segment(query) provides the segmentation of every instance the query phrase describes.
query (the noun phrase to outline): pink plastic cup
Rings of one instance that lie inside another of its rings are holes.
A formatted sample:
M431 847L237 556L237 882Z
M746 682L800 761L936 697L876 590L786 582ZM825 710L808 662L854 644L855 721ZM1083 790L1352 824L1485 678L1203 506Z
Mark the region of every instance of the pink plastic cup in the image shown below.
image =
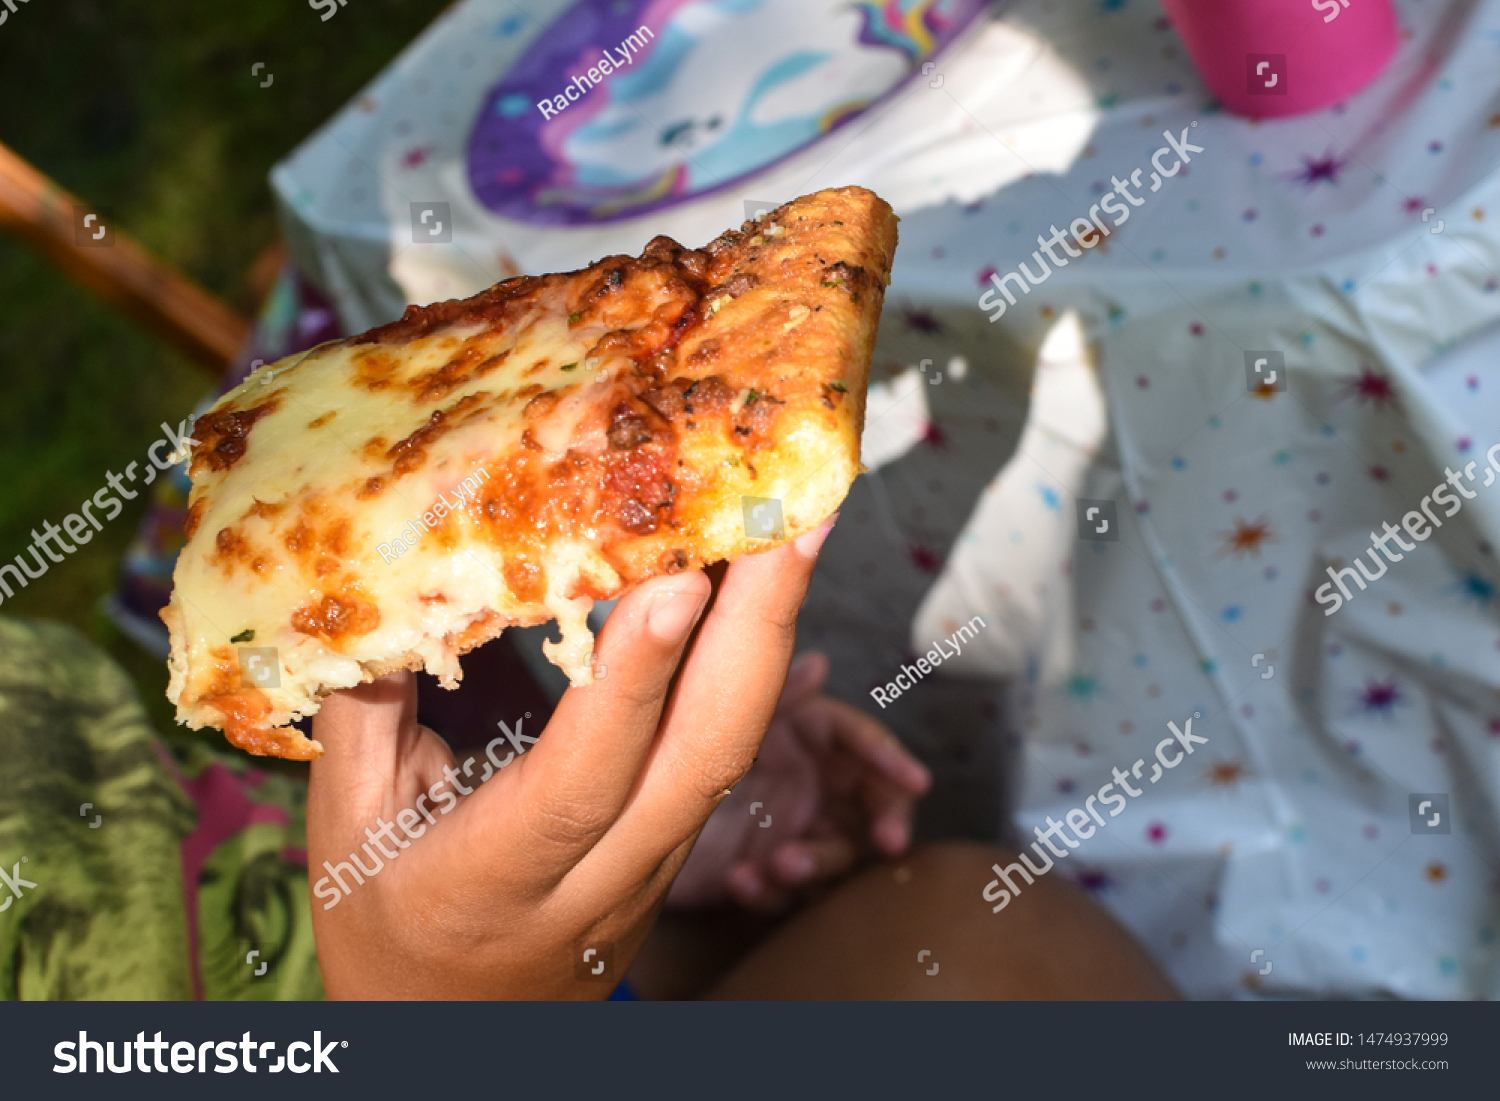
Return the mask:
M1399 44L1399 31L1390 0L1161 0L1164 10L1187 47L1207 85L1228 112L1254 118L1281 117L1313 112L1350 96L1372 81L1392 58Z

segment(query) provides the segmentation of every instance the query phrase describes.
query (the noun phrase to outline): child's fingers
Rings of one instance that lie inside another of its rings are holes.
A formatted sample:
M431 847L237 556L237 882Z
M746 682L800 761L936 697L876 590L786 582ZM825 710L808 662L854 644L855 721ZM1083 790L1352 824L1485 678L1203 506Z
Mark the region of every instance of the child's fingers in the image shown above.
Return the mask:
M865 836L881 854L889 856L900 855L910 843L912 825L919 796L911 787L893 780L885 774L871 771L861 777L851 792L868 832ZM927 790L924 784L920 791Z
M320 826L345 832L344 825L356 830L399 804L404 807L425 781L407 766L422 733L415 723L416 699L415 676L403 671L350 689L335 692L325 701L313 721L313 735L325 747L323 756L313 761L310 769L309 818Z
M588 688L567 690L539 742L520 760L515 781L487 786L478 796L484 812L496 816L483 836L494 839L497 859L524 847L533 862L548 866L547 878L563 878L612 826L625 804L653 744L666 694L686 640L708 598L711 586L703 574L696 572L650 580L626 596L612 613L598 643L599 660L608 672ZM674 837L671 849L689 834Z
M638 788L610 836L575 873L588 874L589 863L612 876L648 876L674 847L698 831L712 811L749 768L776 707L794 643L797 617L827 525L775 551L747 556L731 564L688 656Z
M898 856L910 846L912 822L914 815L914 801L908 798L893 801L871 815L871 838L877 849L887 856Z
M809 651L798 656L791 664L778 704L778 711L790 710L813 698L821 691L830 670L830 665L826 656L818 651Z
M764 874L763 870L747 863L736 867L730 874L726 881L728 892L733 900L742 907L753 912L772 914L785 908L791 901L791 894L779 885L775 879Z
M850 870L858 858L858 849L852 841L842 837L789 841L777 850L772 861L772 869L777 880L787 887L801 887L811 883L836 877Z
M735 900L745 905L753 904L762 894L765 888L765 881L759 870L753 862L741 861L730 869L725 880L726 889Z
M927 769L913 757L885 725L857 708L838 700L822 697L805 704L793 718L799 730L821 750L828 748L842 749L872 767L895 784L914 795L921 795L930 787L931 777Z

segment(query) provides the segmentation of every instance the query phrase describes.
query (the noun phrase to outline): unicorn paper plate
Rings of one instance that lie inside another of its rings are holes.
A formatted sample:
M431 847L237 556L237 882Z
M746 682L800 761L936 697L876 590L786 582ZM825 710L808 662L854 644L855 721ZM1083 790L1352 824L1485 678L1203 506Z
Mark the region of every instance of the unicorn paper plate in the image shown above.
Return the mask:
M732 185L850 122L911 81L988 6L983 0L582 0L563 14L487 95L469 140L467 167L472 188L486 208L506 218L546 225L570 225L633 217Z

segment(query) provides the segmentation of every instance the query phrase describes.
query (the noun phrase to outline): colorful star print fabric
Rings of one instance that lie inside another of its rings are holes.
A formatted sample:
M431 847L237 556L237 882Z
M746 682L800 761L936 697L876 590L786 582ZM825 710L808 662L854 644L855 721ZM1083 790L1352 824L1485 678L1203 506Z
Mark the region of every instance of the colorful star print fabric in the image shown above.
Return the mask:
M1500 645L1494 548L1500 541L1500 293L1499 119L1492 94L1500 5L1398 5L1406 40L1391 68L1362 96L1311 117L1259 126L1208 110L1169 33L1132 6L1071 33L1067 48L1094 88L1100 122L1069 172L1011 186L970 216L984 245L965 252L981 288L1025 262L1039 276L994 325L1027 343L1052 332L1037 372L1030 418L1019 449L986 489L912 629L915 649L977 613L998 624L950 662L954 670L1013 677L1027 685L1015 717L1025 737L1012 829L1023 844L1079 807L1079 828L1055 862L1129 924L1191 995L1495 997L1495 757L1500 748ZM1091 251L1049 274L1030 241L1082 213L1123 180L1142 204ZM1195 146L1190 165L1153 188L1152 154L1172 137ZM1091 388L1108 404L1110 433L1085 433ZM1086 803L1109 785L1129 799L1093 820ZM1069 310L1081 320L1092 347L1062 339ZM1132 44L1115 47L1102 30L1113 22Z
M571 5L470 0L454 6L393 66L273 174L298 268L333 301L348 332L395 318L407 303L468 295L514 273L575 269L606 253L636 252L657 233L700 244L757 208L824 187L860 183L888 198L904 221L876 362L862 476L829 542L801 621L799 642L831 653L833 691L878 713L934 767L938 788L923 810L926 835L1002 836L1027 844L1047 821L1103 821L1053 859L1129 925L1191 996L1494 996L1500 661L1494 546L1500 539L1500 487L1485 483L1500 435L1500 174L1500 104L1494 100L1500 1L1397 0L1403 43L1390 67L1362 94L1317 114L1260 125L1219 112L1154 2L1018 0L963 28L958 6L883 4L889 65L858 87L852 114L824 128L825 102L751 95L758 74L801 80L773 45L724 49L714 19L750 27L760 4L644 5L642 23L671 9L635 62L594 82L581 51L557 75L550 114L510 97L551 87L523 65ZM627 174L599 121L620 96L653 144ZM705 100L686 75L705 63L725 70L725 102ZM851 6L847 41L874 51L873 5ZM742 121L763 128L787 123L760 147L725 144ZM547 157L504 161L510 140L555 142ZM613 52L613 22L577 42ZM655 92L622 83L660 70ZM536 115L527 138L503 122Z

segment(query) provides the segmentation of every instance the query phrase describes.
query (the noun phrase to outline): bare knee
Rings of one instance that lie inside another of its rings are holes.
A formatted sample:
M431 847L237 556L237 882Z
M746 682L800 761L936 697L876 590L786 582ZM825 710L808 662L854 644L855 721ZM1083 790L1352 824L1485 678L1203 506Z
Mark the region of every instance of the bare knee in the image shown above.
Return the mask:
M1172 997L1176 994L1153 960L1104 907L1071 880L1061 866L1028 878L1021 872L1010 871L1013 894L997 909L1002 894L996 868L1009 870L1020 860L1016 850L983 843L952 841L919 847L903 860L871 873L869 900L891 933L899 939L920 936L932 941L940 935L957 957L986 961L985 968L998 979L991 996L1017 997L1142 998Z
M970 872L978 873L988 870L991 865L1006 856L1014 858L1014 854L994 845L970 841L951 840L926 844L915 848L897 863L897 867L908 867L913 873L945 879L952 878L962 879Z
M844 998L1171 998L1171 987L1127 932L1088 896L1058 875L1040 875L1000 914L985 897L997 863L1006 868L1018 858L1015 851L973 842L948 842L919 847L900 860L869 868L793 919L751 956L717 992L720 997Z
M970 841L943 841L918 847L883 873L890 878L890 889L894 890L909 883L918 884L925 897L940 896L951 905L961 905L966 909L988 913L992 907L985 900L987 886L995 880L995 866L1006 867L1019 859L1015 851L990 844ZM1056 891L1038 890L1050 898L1056 898Z

